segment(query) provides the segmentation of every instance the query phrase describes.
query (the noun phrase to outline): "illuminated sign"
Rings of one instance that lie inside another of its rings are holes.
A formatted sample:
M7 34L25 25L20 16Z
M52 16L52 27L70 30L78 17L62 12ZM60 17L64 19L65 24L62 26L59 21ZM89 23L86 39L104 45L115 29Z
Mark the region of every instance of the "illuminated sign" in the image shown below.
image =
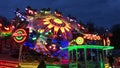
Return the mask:
M14 41L15 39L15 42L19 43L23 43L26 39L27 38L27 34L26 30L22 29L17 29L13 34L13 36L12 34Z
M80 45L82 45L84 43L84 39L81 37L77 37L76 39L76 43Z
M90 34L84 34L83 38L85 39L92 40L100 40L102 38L98 35Z

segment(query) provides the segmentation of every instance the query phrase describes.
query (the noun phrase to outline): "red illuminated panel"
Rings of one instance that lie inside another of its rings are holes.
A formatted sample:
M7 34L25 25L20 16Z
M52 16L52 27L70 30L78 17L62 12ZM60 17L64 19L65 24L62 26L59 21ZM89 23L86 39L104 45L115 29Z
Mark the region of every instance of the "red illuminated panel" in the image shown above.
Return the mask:
M16 41L14 42L21 43L25 41L27 37L27 33L26 30L22 29L18 29L12 34L14 35L12 35L14 40Z

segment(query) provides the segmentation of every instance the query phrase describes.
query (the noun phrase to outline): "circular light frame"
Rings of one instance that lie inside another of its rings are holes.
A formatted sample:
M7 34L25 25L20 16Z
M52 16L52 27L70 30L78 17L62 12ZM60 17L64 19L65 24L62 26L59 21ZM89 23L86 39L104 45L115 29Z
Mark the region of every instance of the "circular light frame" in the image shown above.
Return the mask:
M22 43L26 40L27 36L27 34L26 30L22 29L18 29L13 33L12 37L13 36L14 41L18 43Z
M76 38L76 43L80 45L82 45L84 42L84 38L79 36L79 37Z

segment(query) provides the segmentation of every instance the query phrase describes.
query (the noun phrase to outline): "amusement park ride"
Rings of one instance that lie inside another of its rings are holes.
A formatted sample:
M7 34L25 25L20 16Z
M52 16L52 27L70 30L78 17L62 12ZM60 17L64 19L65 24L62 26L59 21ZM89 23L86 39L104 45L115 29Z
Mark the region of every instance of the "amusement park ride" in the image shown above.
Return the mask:
M64 17L61 12L60 12L57 10L55 10L53 14L48 7L48 9L41 9L41 11L38 11L30 7L26 7L25 12L23 12L19 9L17 8L15 12L16 16L12 21L12 23L8 26L7 27L2 25L1 21L0 24L0 38L4 38L10 36L12 36L11 37L17 45L20 45L19 58L19 64L21 61L22 52L22 47L24 46L28 46L30 50L31 49L35 51L41 55L39 56L43 56L44 55L50 58L55 57L56 57L59 59L59 63L58 64L64 65L68 65L69 67L70 68L106 68L105 65L106 64L108 63L107 54L108 54L108 50L114 49L114 47L112 46L110 46L110 41L108 36L104 36L100 35L97 33L89 34L86 29L85 27L80 24L74 19L70 17ZM77 36L74 36L75 35ZM20 67L20 64L19 65Z

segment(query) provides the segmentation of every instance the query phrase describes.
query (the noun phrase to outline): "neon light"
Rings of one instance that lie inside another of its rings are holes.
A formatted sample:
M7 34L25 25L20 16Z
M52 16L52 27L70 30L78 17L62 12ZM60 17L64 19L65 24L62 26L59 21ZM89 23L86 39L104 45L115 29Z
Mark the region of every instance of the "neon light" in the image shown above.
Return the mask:
M110 40L107 36L106 42L109 47L110 44Z
M12 35L14 40L16 41L14 42L20 43L24 42L26 40L27 36L27 34L25 30L23 29L18 29L12 34L14 35Z
M76 43L80 45L84 43L84 39L81 37L77 37L76 39Z
M36 40L38 38L34 37L33 36L32 40Z
M96 49L107 50L114 49L114 47L112 46L108 46L96 45L81 45L83 46L75 45L71 45L69 46L61 49L64 50L68 49L70 51L76 49L85 49L83 48L88 49Z
M44 25L51 23L49 22L44 22Z
M5 30L10 30L10 28L8 27L4 27Z
M39 33L43 33L44 31L44 29L39 29L37 30Z
M62 33L66 32L65 31L63 27L60 28Z
M59 29L59 27L55 26L54 29L54 31L58 31Z
M102 38L98 35L90 34L84 34L83 38L85 39L94 40L100 40Z
M21 35L20 37L16 37L17 41L18 40L24 39L23 38Z
M55 27L51 24L50 23L47 27L50 29L53 27Z

